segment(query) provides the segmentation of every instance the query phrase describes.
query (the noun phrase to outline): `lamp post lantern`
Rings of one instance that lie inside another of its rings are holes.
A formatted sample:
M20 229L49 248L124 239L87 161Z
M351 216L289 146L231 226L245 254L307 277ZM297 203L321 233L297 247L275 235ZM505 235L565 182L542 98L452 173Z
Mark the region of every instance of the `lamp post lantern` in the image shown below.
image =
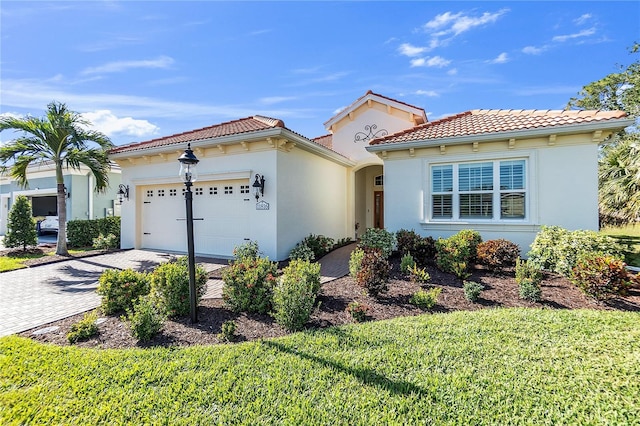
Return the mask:
M185 195L186 205L186 210L188 257L189 281L190 313L191 323L197 323L197 305L196 296L195 273L194 235L193 226L193 194L190 188L197 179L196 166L199 161L191 149L189 143L187 148L184 152L178 159L181 164L179 174L186 187Z

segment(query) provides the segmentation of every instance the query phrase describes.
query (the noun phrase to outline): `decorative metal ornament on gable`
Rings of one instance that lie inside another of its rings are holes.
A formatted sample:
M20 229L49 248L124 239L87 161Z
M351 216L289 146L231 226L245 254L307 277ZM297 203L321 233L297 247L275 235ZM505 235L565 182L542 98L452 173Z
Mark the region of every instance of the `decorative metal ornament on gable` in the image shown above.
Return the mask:
M354 137L354 143L363 142L367 142L371 140L379 137L383 137L388 135L388 131L385 129L376 130L378 125L372 124L364 127L365 132L357 132Z

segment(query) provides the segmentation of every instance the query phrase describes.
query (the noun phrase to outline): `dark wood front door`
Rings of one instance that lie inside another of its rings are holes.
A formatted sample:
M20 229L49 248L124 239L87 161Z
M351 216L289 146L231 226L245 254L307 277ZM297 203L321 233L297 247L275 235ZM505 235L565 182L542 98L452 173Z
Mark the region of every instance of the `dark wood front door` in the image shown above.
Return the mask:
M380 229L384 228L384 200L383 191L374 191L374 227Z

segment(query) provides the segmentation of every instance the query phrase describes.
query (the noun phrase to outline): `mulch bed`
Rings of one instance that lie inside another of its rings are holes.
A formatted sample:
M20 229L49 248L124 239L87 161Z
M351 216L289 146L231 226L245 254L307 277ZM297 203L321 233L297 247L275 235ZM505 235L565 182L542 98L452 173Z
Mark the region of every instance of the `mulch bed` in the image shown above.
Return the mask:
M106 250L88 250L80 252L71 253L67 256L63 256L55 254L56 248L56 244L41 244L36 247L27 248L27 250L17 249L8 249L0 250L0 256L19 257L26 255L44 255L41 257L25 260L24 264L28 267L36 266L81 258L94 256L110 252Z
M345 310L349 302L356 301L369 305L367 320L374 321L421 314L506 307L522 307L556 309L640 310L640 291L634 288L624 297L620 297L604 302L598 302L586 296L565 278L554 274L546 274L541 285L543 300L539 303L527 302L519 298L512 268L498 275L477 266L469 279L483 284L485 289L476 303L468 302L464 296L461 281L452 275L444 273L433 267L426 267L431 276L431 284L423 287L406 279L400 271L399 258L391 258L393 266L388 291L377 298L371 297L348 276L323 284L318 305L305 328L314 329L347 324L355 322ZM236 322L236 342L281 336L289 334L267 315L234 313L226 309L222 300L210 299L200 301L198 312L199 323L191 325L188 317L167 321L159 334L151 342L139 343L131 335L125 324L116 316L104 317L97 336L87 341L76 343L76 346L98 348L124 348L141 347L206 345L222 343L218 336L225 321L232 320ZM58 326L58 330L39 335L33 335L33 329L19 334L22 336L58 345L68 345L66 335L73 324L82 319L83 313L39 328ZM416 290L436 286L442 289L437 305L431 310L426 312L410 304L409 300ZM211 277L220 277L221 269L211 272Z

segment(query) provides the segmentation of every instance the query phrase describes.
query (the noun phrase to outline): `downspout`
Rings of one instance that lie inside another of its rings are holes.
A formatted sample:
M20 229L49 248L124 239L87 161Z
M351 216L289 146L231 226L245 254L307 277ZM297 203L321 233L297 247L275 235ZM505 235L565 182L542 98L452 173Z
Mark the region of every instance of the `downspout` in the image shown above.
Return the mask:
M93 212L94 208L93 189L93 174L89 171L87 175L88 177L88 219L91 220L94 218Z

